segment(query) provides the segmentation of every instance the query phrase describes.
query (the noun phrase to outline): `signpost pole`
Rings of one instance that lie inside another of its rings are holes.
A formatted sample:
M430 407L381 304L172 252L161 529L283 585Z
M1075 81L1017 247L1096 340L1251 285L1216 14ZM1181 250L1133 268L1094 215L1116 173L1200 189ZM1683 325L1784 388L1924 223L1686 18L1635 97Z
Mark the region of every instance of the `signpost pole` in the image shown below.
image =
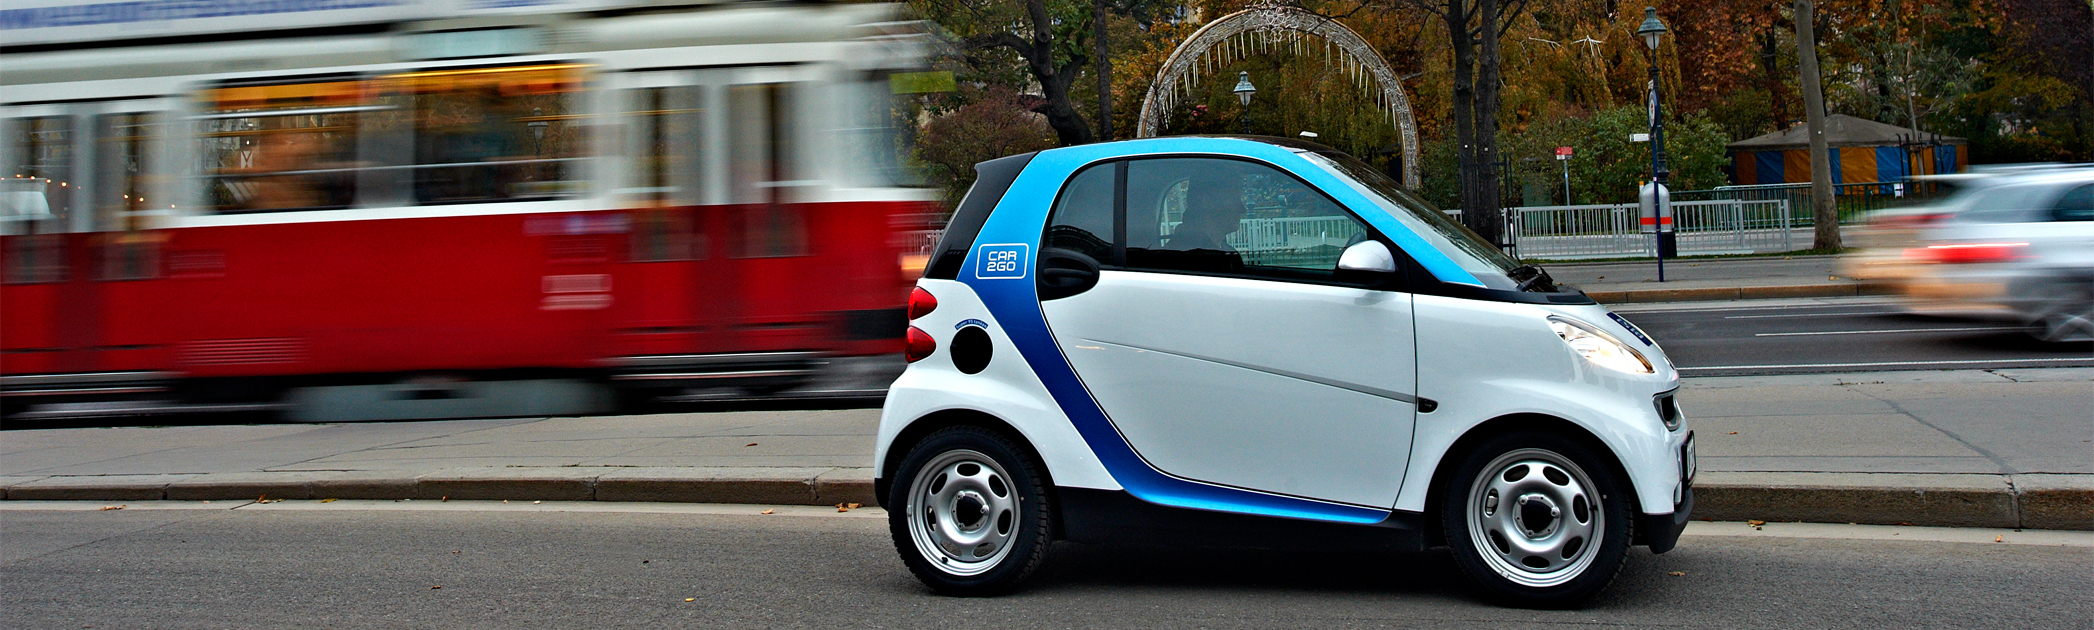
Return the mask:
M1571 187L1568 169L1568 162L1571 157L1573 152L1572 147L1558 147L1556 150L1556 157L1562 164L1563 181L1565 192L1565 197L1563 203L1566 206L1574 204L1571 194Z

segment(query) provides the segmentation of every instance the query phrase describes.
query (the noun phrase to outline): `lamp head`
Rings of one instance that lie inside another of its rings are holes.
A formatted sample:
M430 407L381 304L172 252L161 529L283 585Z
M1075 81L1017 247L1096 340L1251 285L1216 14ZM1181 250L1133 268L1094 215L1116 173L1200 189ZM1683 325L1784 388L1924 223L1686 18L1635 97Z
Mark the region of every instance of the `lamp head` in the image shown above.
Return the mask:
M1664 24L1658 18L1654 7L1646 7L1646 18L1639 27L1637 33L1644 41L1650 49L1654 50L1658 48L1661 38L1668 30Z
M1240 105L1247 107L1256 89L1250 80L1247 71L1239 71L1239 81L1232 91L1239 99Z

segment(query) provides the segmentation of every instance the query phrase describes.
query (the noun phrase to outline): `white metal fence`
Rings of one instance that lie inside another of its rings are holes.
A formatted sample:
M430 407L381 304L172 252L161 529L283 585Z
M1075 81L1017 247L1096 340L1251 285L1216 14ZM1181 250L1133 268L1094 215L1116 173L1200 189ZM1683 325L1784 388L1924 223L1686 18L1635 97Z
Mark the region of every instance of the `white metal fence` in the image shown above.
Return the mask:
M1601 204L1595 205L1519 207L1507 208L1507 232L1512 235L1518 256L1531 259L1568 259L1654 256L1655 238L1641 232L1637 204ZM1799 239L1786 199L1760 200L1677 201L1673 202L1678 255L1742 254L1793 251ZM1800 242L1808 242L1807 234Z

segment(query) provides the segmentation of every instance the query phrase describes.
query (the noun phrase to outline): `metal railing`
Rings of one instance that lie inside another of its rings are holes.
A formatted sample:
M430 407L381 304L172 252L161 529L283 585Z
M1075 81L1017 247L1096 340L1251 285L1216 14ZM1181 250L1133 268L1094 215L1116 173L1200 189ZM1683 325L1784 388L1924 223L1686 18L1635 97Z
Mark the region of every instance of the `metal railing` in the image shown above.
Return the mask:
M1507 208L1507 229L1521 258L1563 259L1654 256L1655 239L1639 230L1640 210L1636 204L1601 204L1593 205ZM1800 236L1786 199L1753 200L1673 201L1679 255L1741 254L1792 251L1798 242L1809 243L1808 234Z
M1932 184L1918 182L1871 182L1833 185L1834 196L1841 224L1858 224L1868 212L1910 203L1934 193ZM1792 220L1803 226L1814 225L1811 183L1726 186L1708 190L1672 192L1674 202L1687 201L1740 200L1754 201L1786 200L1793 214Z

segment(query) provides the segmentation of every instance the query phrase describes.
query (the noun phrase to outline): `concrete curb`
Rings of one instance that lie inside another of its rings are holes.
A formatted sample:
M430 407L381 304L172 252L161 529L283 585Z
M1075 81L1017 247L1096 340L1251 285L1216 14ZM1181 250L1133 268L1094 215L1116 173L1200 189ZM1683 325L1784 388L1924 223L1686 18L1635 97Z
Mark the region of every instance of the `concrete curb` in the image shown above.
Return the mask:
M133 475L0 478L4 500L71 500L104 501L304 499L358 499L619 501L796 505L875 504L870 469L823 467L785 468L707 468L703 467L547 468L459 468L420 474L377 472L265 472L188 475ZM1957 527L2094 530L2094 474L1987 475L1983 474L1753 473L1708 472L1697 478L1695 519L1731 521L1812 522Z
M1646 303L1663 302L1838 297L1890 294L1894 292L1890 287L1878 284L1859 283L1855 284L1822 284L1684 288L1660 288L1585 292L1592 300L1605 304Z
M302 471L151 475L0 477L0 499L112 501L299 499L441 500L649 501L699 503L745 503L791 505L875 504L870 469L829 467L771 468L660 467L656 468L586 467L532 467L528 468L454 468L419 474L403 471L306 472Z
M2094 530L2094 475L2048 474L2007 475L1973 474L1777 473L1706 473L1696 480L1695 518L1727 521L1816 522L1957 527Z

